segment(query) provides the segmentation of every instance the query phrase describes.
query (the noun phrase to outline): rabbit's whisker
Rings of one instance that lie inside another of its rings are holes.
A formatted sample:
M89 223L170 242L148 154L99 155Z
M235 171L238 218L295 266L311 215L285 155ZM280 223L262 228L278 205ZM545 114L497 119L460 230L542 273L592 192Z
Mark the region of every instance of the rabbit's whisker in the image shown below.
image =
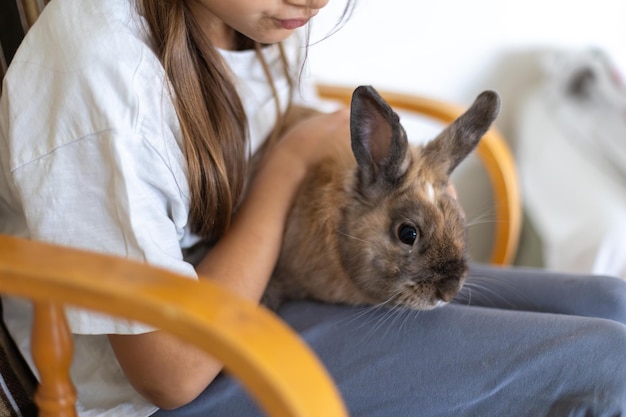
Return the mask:
M374 305L359 309L349 318L347 318L345 323L349 324L361 318L364 318L369 315L372 320L366 319L362 325L363 326L367 325L368 329L368 336L376 333L379 329L384 328L384 324L407 309L393 305L388 305L400 296L405 289L400 288L396 292L392 294L385 300Z
M374 243L370 241L359 238L346 233L336 229L336 232L346 237L356 240L373 245L374 245Z
M537 308L531 300L527 299L521 291L513 285L501 278L497 278L486 275L473 275L468 278L456 299L455 302L468 305L479 305L489 307L495 307L520 308L520 306L532 311ZM474 296L475 302L471 304L472 296ZM475 297L480 294L483 297Z

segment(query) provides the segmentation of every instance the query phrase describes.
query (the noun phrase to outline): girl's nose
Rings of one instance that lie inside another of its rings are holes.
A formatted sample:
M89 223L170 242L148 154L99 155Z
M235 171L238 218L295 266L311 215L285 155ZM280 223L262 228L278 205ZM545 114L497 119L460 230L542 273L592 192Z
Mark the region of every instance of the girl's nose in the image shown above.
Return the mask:
M301 7L305 7L316 10L322 9L324 7L328 4L329 0L287 0L288 4Z

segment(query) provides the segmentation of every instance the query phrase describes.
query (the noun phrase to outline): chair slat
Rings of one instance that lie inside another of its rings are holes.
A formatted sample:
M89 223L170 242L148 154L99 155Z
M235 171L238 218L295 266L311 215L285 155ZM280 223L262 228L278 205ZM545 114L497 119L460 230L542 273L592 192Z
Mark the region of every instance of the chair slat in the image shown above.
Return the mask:
M56 304L45 302L34 302L34 321L32 341L32 355L40 376L40 383L35 394L35 401L39 408L39 417L76 417L75 403L77 396L76 391L71 381L69 372L73 353L73 346L72 339L65 315L63 307Z

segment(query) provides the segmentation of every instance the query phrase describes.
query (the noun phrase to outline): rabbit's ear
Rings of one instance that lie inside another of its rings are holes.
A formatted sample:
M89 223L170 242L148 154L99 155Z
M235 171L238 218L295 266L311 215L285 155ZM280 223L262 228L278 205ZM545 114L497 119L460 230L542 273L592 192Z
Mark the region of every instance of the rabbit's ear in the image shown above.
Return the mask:
M406 171L408 164L406 160L408 143L406 134L399 122L399 117L375 90L370 86L358 86L352 94L350 125L352 149L359 167L359 179L362 186L369 186L380 179L386 182L395 183Z
M488 130L499 113L500 105L500 99L498 93L491 91L485 91L479 95L469 109L447 127L432 141L428 143L424 149L424 154L427 165L441 169L445 175L450 175L459 164L463 160L474 150L482 137Z

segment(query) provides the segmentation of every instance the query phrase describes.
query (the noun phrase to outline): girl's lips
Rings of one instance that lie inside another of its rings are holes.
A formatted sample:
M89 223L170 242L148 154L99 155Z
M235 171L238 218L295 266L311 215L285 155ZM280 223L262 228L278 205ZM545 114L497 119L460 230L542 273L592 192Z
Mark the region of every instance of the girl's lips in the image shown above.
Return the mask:
M309 19L287 19L283 20L279 19L276 19L278 25L284 29L291 30L301 27L307 24Z

